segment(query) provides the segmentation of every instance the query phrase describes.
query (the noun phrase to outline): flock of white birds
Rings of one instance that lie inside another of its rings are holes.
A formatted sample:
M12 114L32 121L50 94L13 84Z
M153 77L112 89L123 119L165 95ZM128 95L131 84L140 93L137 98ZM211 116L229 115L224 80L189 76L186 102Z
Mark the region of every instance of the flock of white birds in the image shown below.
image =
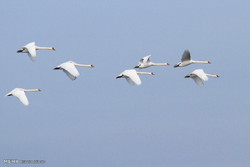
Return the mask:
M56 70L63 70L66 74L71 80L75 80L80 74L77 69L76 66L85 67L94 67L93 65L89 65L79 64L72 61L67 61L58 66L53 69ZM138 74L154 75L154 73L150 72L139 72L134 69L129 69L124 71L119 75L115 78L125 78L129 84L134 85L134 84L139 85L141 84L141 80ZM220 77L218 75L208 74L203 71L203 69L196 69L191 73L185 76L185 78L192 78L195 82L196 84L200 86L204 86L204 85L203 81L207 81L209 76L210 77L214 77L216 78ZM54 47L40 47L35 45L35 42L31 42L26 45L20 50L17 51L17 53L28 53L29 56L32 61L35 61L36 57L36 50L52 50L56 51ZM42 91L39 89L31 89L15 88L5 96L16 96L24 105L28 106L29 102L25 92L35 92ZM185 50L182 56L181 62L177 63L174 67L174 68L179 67L184 67L194 63L211 64L209 61L196 61L191 59L190 52L189 50ZM138 65L133 68L135 68L144 69L142 68L147 68L153 66L167 66L170 64L168 63L154 63L150 61L150 56L152 55L149 55L142 58L141 59Z

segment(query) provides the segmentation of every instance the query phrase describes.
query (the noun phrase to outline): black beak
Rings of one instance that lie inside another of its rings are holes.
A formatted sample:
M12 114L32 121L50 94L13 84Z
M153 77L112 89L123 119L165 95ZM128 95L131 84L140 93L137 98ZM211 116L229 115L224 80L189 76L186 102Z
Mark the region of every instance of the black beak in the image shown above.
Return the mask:
M23 50L18 50L17 53L22 53Z
M179 65L177 64L173 66L175 67L173 68L179 67Z
M121 78L123 77L121 76L117 76L116 79Z
M61 67L56 67L52 70L59 70L60 68Z
M135 68L139 68L138 64L137 66L133 67Z
M190 78L190 75L187 75L183 78Z

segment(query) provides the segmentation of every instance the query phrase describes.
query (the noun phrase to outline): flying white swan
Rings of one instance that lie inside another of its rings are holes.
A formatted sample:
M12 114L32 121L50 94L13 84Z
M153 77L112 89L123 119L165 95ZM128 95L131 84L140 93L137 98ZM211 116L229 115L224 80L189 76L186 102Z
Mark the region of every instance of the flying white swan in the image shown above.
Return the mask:
M68 62L63 63L60 65L54 68L54 70L63 70L71 80L75 80L80 74L76 68L75 66L88 67L95 67L92 65L88 65L78 64L72 61L68 61Z
M185 78L192 78L195 82L196 84L200 86L204 86L203 81L207 81L208 79L208 77L212 77L217 78L220 76L218 75L214 75L205 73L203 70L204 69L198 69L194 70L191 74L186 75Z
M182 67L195 63L210 64L212 63L209 61L196 61L191 59L190 52L189 50L185 50L182 56L181 62L177 63L179 64L174 65L174 68L178 67Z
M150 61L150 56L152 55L147 55L149 56L146 56L142 58L141 59L138 65L133 68L140 68L138 69L146 68L152 66L165 66L170 64L166 63L154 63Z
M37 92L42 90L38 89L26 89L20 88L16 88L14 89L9 93L4 96L15 96L26 106L30 105L29 104L29 102L25 93L26 92Z
M35 42L30 42L32 43L29 43L22 48L22 49L17 51L17 53L28 53L28 54L32 61L35 61L36 57L36 50L55 50L55 48L53 47L40 47L35 45Z
M121 78L125 78L130 85L132 85L136 84L137 85L141 85L141 81L139 76L138 74L154 75L154 73L150 72L137 72L137 71L133 69L128 69L130 70L126 70L116 77L116 79Z

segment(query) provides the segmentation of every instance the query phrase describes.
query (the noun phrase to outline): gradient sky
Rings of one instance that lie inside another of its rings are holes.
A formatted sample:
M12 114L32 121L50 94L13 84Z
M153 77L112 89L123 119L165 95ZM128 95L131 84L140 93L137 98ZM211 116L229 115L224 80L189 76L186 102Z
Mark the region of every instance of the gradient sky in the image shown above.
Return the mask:
M120 0L64 1L54 0L32 1L24 0L22 1L0 1L1 63L0 118L0 150L1 166L24 166L3 164L3 159L36 160L47 160L44 165L25 165L25 166L96 167L193 167L246 167L250 166L250 105L249 101L250 65L250 2L241 0L203 1L164 1L146 0L142 1ZM140 58L152 54L151 61L156 62L168 62L172 66L162 67L151 67L140 71L155 72L155 76L141 76L142 86L131 86L123 79L115 79L121 72L134 67ZM72 82L62 71L52 71L54 67L68 60L72 60L78 63L93 64L96 68L77 68L82 75ZM184 79L185 75L199 68L203 68L205 72L220 75L220 78L209 78L204 87L199 87L190 79ZM56 51L41 50L37 52L37 60L33 63L26 54L17 54L16 51L34 40L38 46L54 46ZM27 108L14 97L5 97L5 95L16 87L27 88L39 88L43 91L27 93L30 103ZM179 62L185 49L190 49L193 60L210 60L212 64L196 64L181 68L173 68L173 65Z

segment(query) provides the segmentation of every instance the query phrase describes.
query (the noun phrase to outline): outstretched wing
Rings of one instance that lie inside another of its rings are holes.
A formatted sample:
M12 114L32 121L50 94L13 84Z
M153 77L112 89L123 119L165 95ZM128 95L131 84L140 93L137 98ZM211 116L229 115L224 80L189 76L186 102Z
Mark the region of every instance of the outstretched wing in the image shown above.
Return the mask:
M28 106L29 104L29 102L26 95L24 91L20 90L18 90L13 93L12 94L18 98L24 105Z
M73 75L66 70L63 69L63 70L68 77L72 80L75 80L77 77Z
M191 78L195 81L196 84L202 87L204 86L204 84L202 80L202 79L197 76Z
M135 83L133 82L134 81L127 77L125 78L129 84L133 86Z
M76 68L74 64L67 62L63 64L62 63L61 67L63 70L67 75L70 79L75 80L80 74Z
M137 73L136 70L128 70L124 71L123 75L126 76L126 80L132 85L134 85L134 83L138 85L141 85L141 81L140 78Z
M32 42L28 44L23 47L26 48L28 52L28 54L32 61L35 61L36 55L35 42Z
M187 61L191 59L190 52L189 50L185 50L182 56L182 57L181 61L184 62L182 61Z
M149 63L150 61L150 56L152 55L150 55L143 57L140 61L140 63Z
M208 79L208 78L204 71L202 70L204 69L197 69L192 72L192 73L196 75L201 79L204 81L207 81Z

